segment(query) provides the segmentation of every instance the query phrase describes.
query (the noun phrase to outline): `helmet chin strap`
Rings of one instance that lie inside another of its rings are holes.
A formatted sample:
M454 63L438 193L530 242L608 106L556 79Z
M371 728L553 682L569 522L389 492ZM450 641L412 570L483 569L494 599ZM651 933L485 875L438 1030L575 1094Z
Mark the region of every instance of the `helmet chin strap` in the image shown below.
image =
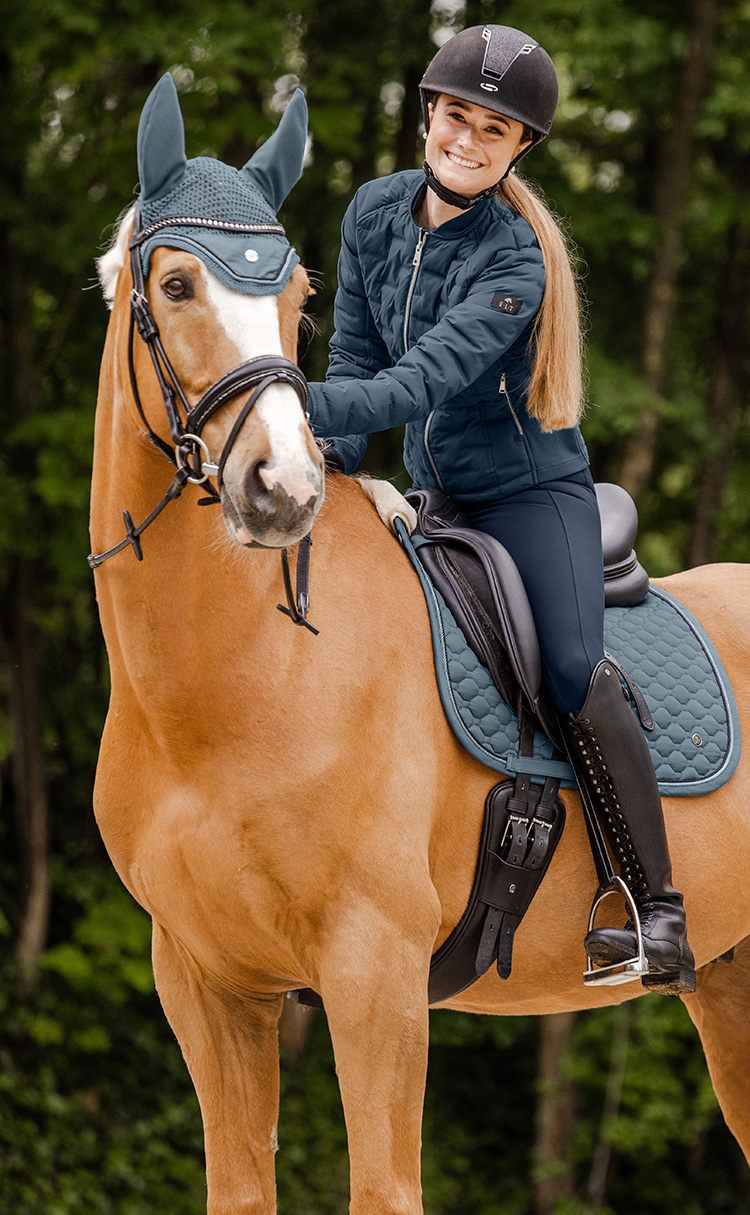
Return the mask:
M494 195L502 182L514 166L515 160L511 164L501 180L472 197L468 197L451 190L444 185L435 174L429 163L425 160L424 169L427 185L442 201L461 210L465 210Z

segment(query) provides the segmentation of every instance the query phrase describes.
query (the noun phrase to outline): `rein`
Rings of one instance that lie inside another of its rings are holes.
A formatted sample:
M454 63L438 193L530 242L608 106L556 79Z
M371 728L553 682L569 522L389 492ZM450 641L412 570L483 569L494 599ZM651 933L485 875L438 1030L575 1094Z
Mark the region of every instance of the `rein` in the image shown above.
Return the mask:
M190 405L162 344L158 327L146 297L140 247L164 222L142 229L137 207L129 246L133 286L130 295L131 310L128 343L128 363L130 383L136 408L152 443L175 467L175 475L166 493L142 523L136 526L127 510L123 511L126 534L124 539L104 553L88 555L88 564L93 570L127 547L132 547L138 561L144 560L140 537L168 504L179 497L188 482L205 486L208 496L199 500L199 505L220 505L225 465L244 423L264 390L273 383L285 383L293 387L305 412L307 404L307 383L298 366L280 355L256 356L238 365L212 384L194 407ZM164 441L152 428L146 417L138 387L134 361L135 328L146 343L163 400L173 446ZM309 606L309 566L311 537L308 533L299 543L296 576L296 595L292 588L287 549L281 549L282 569L287 605L277 607L295 623L317 633L306 617ZM208 448L201 435L206 424L221 407L246 389L251 391L231 429L217 463L211 460ZM237 231L284 233L282 225L262 224L216 223L189 217L190 222ZM178 400L185 412L185 426L180 417ZM217 489L208 481L209 476L217 476ZM256 540L254 547L266 548Z

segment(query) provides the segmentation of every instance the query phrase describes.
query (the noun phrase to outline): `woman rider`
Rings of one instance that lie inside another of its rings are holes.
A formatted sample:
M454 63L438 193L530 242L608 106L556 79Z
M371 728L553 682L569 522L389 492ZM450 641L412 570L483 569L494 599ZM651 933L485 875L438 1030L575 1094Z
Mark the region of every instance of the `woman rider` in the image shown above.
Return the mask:
M599 513L585 446L578 427L582 398L579 314L575 282L563 237L546 206L513 171L520 158L549 133L557 102L557 79L551 59L533 39L513 28L491 25L468 28L450 39L432 59L420 84L425 120L425 169L402 172L363 185L344 217L330 361L325 383L310 384L310 413L316 434L327 440L347 472L355 471L371 432L406 423L404 460L416 488L441 490L453 497L474 526L501 541L519 566L537 628L547 683L557 706L578 780L587 782L639 912L650 972L642 981L649 989L682 994L695 989L694 959L687 940L683 898L671 885L671 866L656 778L644 737L603 654L603 567ZM586 949L598 966L623 961L638 953L633 922L620 929L595 929L586 937Z

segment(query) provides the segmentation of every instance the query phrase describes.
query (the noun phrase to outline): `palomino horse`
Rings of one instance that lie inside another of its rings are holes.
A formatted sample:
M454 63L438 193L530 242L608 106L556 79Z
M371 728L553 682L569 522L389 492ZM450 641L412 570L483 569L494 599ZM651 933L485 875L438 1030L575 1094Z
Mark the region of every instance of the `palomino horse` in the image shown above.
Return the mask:
M358 1214L420 1212L420 1132L428 1046L427 982L430 957L459 920L472 884L483 802L498 777L462 750L447 725L437 696L425 601L407 558L374 509L384 491L337 474L328 475L322 504L322 462L292 388L272 384L247 420L225 464L221 511L196 506L202 488L188 486L143 536L144 561L122 551L97 571L97 595L111 666L112 692L96 780L96 814L107 848L125 885L153 918L153 963L160 999L184 1053L199 1098L205 1130L209 1215L259 1215L274 1210L279 1078L277 1026L286 991L310 985L325 999L351 1150L351 1209ZM724 1117L746 1153L750 1154L750 897L748 885L750 775L745 761L725 788L703 798L664 800L676 879L684 891L699 974L697 993L684 1000L700 1034ZM212 279L203 261L180 248L159 247L153 253L145 290L166 350L191 406L227 370L256 354L295 357L296 333L308 278L299 266L279 297L233 294ZM582 940L596 879L577 797L567 792L568 826L544 883L517 934L512 978L502 983L493 970L447 1006L485 1014L545 1014L621 1002L643 993L640 986L584 988ZM131 394L128 360L130 276L126 256L128 220L103 269L114 294L97 410L91 539L96 553L121 540L123 507L142 520L164 493L170 474L163 456L147 440ZM716 644L743 710L750 703L749 576L743 567L722 564L673 576L662 583L700 619ZM291 546L314 524L311 619L317 637L275 610L284 597L278 552L247 548L258 518L258 497L265 501L267 546ZM146 348L136 339L134 370L147 423L168 443L160 392ZM241 392L207 423L203 438L212 450L221 448L242 405ZM732 965L706 965L735 946Z

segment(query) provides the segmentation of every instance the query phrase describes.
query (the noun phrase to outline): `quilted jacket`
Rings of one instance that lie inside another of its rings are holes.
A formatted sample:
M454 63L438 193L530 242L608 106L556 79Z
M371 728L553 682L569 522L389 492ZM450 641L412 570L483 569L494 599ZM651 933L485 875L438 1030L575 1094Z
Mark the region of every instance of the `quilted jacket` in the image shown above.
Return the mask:
M415 169L370 182L359 189L344 217L330 361L325 383L310 383L309 409L315 434L330 440L343 457L347 472L355 470L371 433L405 423L404 461L416 488L443 490L459 501L488 501L583 469L589 461L578 427L545 434L525 408L530 369L529 336L543 296L545 275L541 250L530 226L493 196L432 231L418 227L412 212L424 186L424 173Z

